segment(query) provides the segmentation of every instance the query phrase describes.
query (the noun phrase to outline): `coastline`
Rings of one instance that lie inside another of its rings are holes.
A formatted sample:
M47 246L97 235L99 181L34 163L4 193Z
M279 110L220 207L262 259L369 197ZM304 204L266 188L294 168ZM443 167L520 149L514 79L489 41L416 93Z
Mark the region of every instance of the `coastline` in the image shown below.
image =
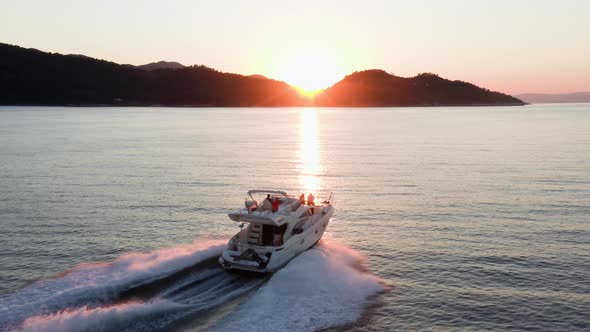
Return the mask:
M323 108L407 108L416 108L420 107L435 108L458 107L508 107L533 105L530 103L513 103L511 104L464 104L442 105L433 105L429 104L419 105L374 105L350 106L342 105L338 106L312 105L278 105L274 106L262 105L244 106L234 105L205 105L201 104L193 105L177 105L155 104L0 104L0 107L79 107L83 108L116 107L144 107L159 108L163 107L170 108L300 108L304 107Z

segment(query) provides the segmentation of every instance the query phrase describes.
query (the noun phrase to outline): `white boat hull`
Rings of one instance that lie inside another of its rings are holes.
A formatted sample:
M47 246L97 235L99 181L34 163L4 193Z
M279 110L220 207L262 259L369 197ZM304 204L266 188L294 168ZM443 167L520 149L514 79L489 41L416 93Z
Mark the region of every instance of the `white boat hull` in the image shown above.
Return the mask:
M292 235L281 247L257 247L253 246L252 248L263 261L258 261L239 258L240 252L228 249L224 251L222 255L219 259L219 263L225 268L229 270L241 270L258 272L263 273L271 273L276 271L284 266L295 257L310 248L320 240L323 235L334 212L334 208L330 205L316 208L322 209L322 216L312 221L310 226L306 228L301 233Z

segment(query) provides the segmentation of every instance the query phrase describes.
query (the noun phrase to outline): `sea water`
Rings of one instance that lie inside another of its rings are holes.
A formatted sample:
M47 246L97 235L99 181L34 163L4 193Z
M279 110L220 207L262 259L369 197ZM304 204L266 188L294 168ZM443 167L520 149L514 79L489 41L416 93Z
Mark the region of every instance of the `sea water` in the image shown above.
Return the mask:
M112 108L0 107L0 330L175 330L312 331L322 329L378 331L439 330L588 331L590 319L590 104L557 104L516 107L361 108ZM215 262L228 238L239 230L238 224L227 219L227 212L243 205L248 189L283 189L295 195L311 192L324 201L332 191L336 212L322 241L271 276L244 276L225 272Z

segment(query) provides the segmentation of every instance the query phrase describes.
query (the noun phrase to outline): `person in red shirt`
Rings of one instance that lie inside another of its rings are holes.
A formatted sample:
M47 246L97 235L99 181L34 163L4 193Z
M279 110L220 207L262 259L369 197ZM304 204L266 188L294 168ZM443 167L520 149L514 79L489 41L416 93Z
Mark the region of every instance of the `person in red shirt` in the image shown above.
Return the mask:
M310 192L307 198L307 204L313 206L315 205L314 201L315 199L314 195Z
M280 201L276 196L272 201L272 212L277 212L279 208Z

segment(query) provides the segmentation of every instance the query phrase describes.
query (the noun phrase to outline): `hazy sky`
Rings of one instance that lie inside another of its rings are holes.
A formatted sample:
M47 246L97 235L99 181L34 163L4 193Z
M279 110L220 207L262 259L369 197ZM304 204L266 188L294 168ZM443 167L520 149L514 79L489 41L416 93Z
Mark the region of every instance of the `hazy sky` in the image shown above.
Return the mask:
M159 60L179 61L184 64L203 64L224 71L246 74L261 74L288 81L296 80L297 76L318 74L317 79L333 79L356 70L379 68L401 76L412 76L421 72L434 72L451 79L461 79L492 89L514 94L524 92L568 92L590 90L590 0L508 0L320 1L253 1L234 1L76 0L14 1L0 0L0 42L35 48L51 52L84 54L121 63L141 64ZM307 63L313 71L303 69Z

